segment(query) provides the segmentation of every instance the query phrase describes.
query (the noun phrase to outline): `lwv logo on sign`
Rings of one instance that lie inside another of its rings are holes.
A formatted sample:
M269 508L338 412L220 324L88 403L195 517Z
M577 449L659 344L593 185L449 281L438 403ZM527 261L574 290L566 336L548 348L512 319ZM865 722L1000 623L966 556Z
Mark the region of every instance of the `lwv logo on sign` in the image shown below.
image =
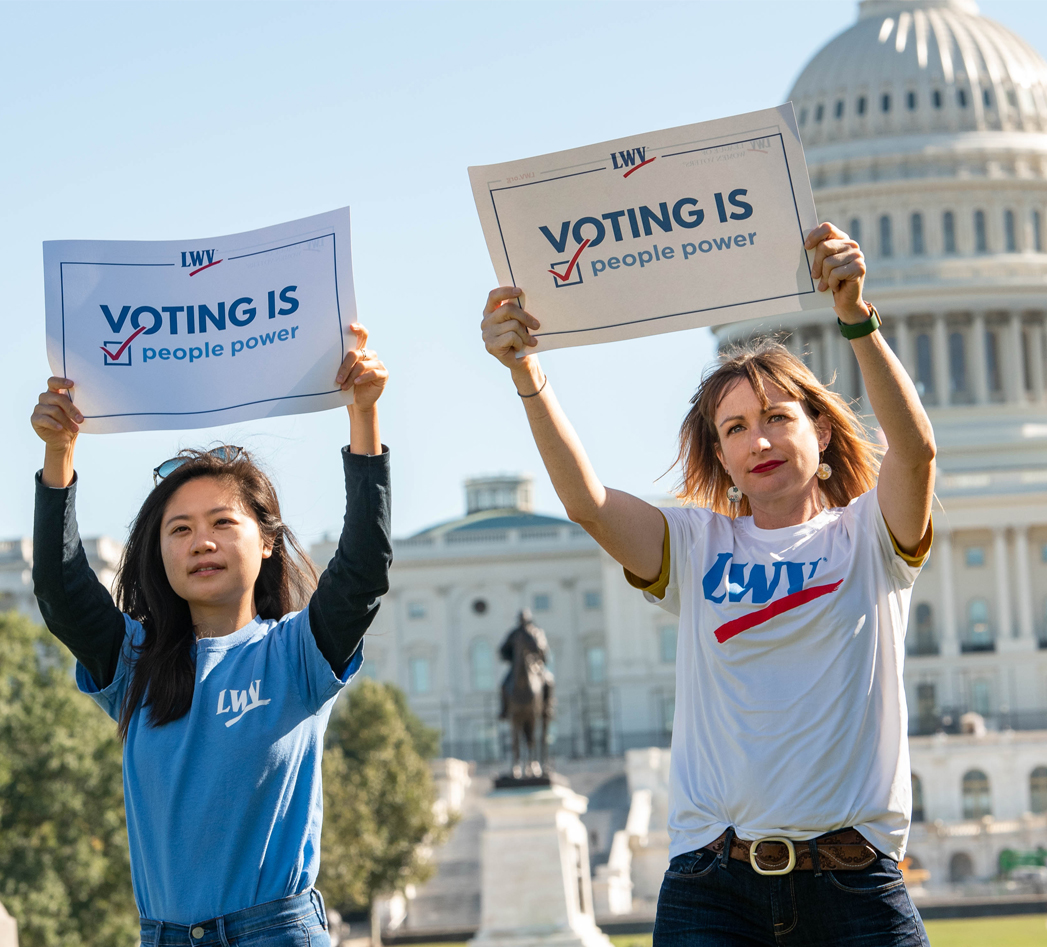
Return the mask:
M270 699L260 699L260 680L255 680L249 686L248 690L241 691L234 689L224 690L220 692L216 714L234 713L238 715L225 722L225 726L229 727L238 722L247 712L256 708L270 703ZM226 696L228 692L230 703L226 704Z
M214 260L215 249L207 249L203 250L181 251L181 265L183 268L192 267L200 267L206 264L212 264Z

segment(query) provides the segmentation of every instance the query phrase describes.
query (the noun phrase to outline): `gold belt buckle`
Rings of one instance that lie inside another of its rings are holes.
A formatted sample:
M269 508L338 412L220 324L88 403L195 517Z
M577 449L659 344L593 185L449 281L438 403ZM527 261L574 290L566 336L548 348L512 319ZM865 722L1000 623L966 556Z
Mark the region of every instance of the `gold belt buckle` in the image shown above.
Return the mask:
M796 855L793 842L788 838L770 836L752 842L750 847L749 858L751 866L758 874L768 876L781 876L792 872L796 864ZM788 864L782 869L771 870L760 867L757 862L757 851L760 844L773 842L785 845L789 854Z

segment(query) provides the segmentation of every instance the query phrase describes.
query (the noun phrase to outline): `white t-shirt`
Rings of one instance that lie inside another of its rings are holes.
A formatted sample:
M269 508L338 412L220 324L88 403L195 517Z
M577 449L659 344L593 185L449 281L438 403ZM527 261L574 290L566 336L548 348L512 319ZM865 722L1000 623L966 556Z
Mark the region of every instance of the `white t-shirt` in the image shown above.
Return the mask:
M670 857L704 847L733 825L739 837L749 840L775 835L801 841L853 825L877 848L899 861L904 855L911 817L911 782L903 678L904 640L911 590L920 570L897 554L873 489L842 508L826 510L802 525L772 530L758 529L750 516L735 519L700 508L664 509L670 540L669 578L663 599L646 596L680 618L677 657L677 681L669 792Z

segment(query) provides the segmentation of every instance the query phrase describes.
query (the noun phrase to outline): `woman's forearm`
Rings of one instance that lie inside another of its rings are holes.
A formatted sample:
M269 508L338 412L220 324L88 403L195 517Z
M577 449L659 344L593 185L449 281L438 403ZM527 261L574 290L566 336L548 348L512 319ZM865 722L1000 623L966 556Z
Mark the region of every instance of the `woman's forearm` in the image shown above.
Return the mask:
M71 443L66 449L54 449L49 446L45 448L45 454L41 477L43 484L51 488L66 488L72 483L74 475L74 450Z
M890 448L898 459L911 464L929 464L935 456L935 444L932 426L909 375L880 332L876 331L851 343L860 368L870 404Z
M350 424L350 452L354 454L378 455L382 452L378 415L376 405L368 408L359 408L354 404L349 406Z

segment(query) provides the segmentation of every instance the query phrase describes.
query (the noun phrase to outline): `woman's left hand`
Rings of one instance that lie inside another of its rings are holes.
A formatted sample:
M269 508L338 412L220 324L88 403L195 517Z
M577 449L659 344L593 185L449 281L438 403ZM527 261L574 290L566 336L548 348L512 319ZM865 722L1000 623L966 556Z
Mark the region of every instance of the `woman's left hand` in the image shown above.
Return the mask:
M354 393L354 406L359 410L368 410L373 408L381 395L388 379L388 371L375 352L367 348L368 333L365 327L357 322L350 326L350 330L356 335L357 347L347 353L336 374L335 382L343 391L352 389Z
M818 281L818 291L833 290L834 307L840 320L846 323L863 321L870 316L862 297L862 292L866 269L864 256L857 242L832 224L827 222L821 224L809 233L805 242L806 249L815 251L811 272L812 278Z

